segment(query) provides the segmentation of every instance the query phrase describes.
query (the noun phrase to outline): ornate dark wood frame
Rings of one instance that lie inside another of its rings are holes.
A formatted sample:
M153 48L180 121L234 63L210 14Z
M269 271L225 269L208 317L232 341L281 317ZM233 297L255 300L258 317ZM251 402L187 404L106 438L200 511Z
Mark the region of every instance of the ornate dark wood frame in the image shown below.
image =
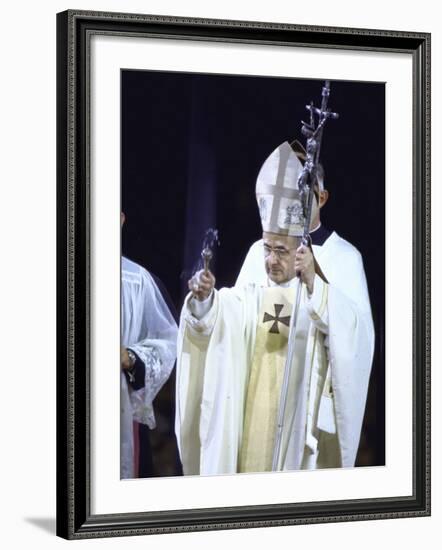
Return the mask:
M421 33L307 26L254 22L198 19L162 16L91 12L70 10L57 15L57 183L58 187L57 250L57 315L57 535L70 539L223 529L422 516L430 515L430 34ZM90 372L89 341L90 337L89 246L89 107L88 82L90 37L95 34L143 36L213 41L218 41L406 53L413 57L413 261L413 496L305 503L96 515L90 513L89 431L90 397L89 380Z

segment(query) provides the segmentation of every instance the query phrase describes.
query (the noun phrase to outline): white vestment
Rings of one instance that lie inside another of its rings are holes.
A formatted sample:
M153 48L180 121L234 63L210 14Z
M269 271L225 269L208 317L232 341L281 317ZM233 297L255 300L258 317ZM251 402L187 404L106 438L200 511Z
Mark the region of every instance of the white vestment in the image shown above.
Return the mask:
M159 390L167 380L173 368L176 358L177 325L158 288L151 275L139 265L123 257L122 263L121 310L121 345L134 351L145 366L145 383L143 388L135 390L127 382L125 375L121 372L121 394L120 398L121 414L121 431L120 472L121 478L133 478L134 472L133 421L144 423L152 429L156 426L153 405L153 401Z
M297 343L283 436L280 470L335 466L352 467L355 461L363 418L374 347L374 332L364 270L359 252L350 244L333 233L321 247L313 246L315 257L329 283L325 283L316 275L312 298L303 292L297 334ZM245 407L256 332L263 294L267 285L261 241L252 246L235 288L215 291L213 305L209 312L199 320L192 315L186 302L182 312L178 342L176 433L185 474L217 474L237 472L243 436ZM329 461L324 443L328 438L335 439L339 457L338 465L334 455ZM327 359L326 371L322 372L315 346ZM327 307L318 314L325 295Z

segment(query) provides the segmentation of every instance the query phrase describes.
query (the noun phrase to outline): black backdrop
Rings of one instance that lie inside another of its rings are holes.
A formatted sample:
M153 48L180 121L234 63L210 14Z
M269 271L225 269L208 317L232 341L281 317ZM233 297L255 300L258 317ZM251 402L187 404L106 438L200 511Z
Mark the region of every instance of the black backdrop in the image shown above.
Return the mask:
M196 74L122 70L121 77L122 208L127 219L122 235L122 249L124 254L161 278L179 312L186 292L186 282L199 258L204 232L209 227L217 227L221 243L212 266L219 287L233 285L249 246L262 235L254 193L256 176L266 157L283 141L297 138L306 143L300 134L301 120L309 117L304 106L312 100L319 106L323 81L286 78ZM385 463L384 318L385 292L385 89L383 83L332 81L329 107L340 114L339 120L328 122L324 133L321 157L330 197L321 214L322 223L356 246L363 255L376 331L376 349L357 465L380 465ZM173 378L158 397L160 415L171 415L167 404L173 397ZM158 475L167 475L170 446L159 441Z

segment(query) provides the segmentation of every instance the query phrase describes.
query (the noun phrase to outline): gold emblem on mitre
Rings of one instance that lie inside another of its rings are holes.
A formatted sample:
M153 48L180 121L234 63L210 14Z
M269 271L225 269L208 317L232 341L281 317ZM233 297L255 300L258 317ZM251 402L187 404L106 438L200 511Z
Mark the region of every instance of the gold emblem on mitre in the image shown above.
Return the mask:
M256 188L256 195L263 231L282 235L303 236L304 220L304 213L298 183L298 179L304 167L289 142L284 142L275 149L264 162L257 177Z

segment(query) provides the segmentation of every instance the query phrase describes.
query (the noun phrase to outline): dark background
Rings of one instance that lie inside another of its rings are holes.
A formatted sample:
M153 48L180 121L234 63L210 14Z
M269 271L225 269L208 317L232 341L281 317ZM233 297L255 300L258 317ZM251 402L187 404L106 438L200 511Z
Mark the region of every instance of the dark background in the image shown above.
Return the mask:
M212 266L219 287L233 285L249 247L262 233L255 197L255 181L260 168L267 157L281 142L297 138L305 145L305 139L300 135L301 120L309 120L305 105L312 100L319 106L323 81L286 78L192 74L123 70L121 74L122 106L121 116L122 146L122 207L127 217L122 236L122 252L162 279L178 312L187 291L187 280L193 272L199 259L206 228L217 227L221 243ZM385 465L384 307L385 303L385 89L383 83L332 81L329 107L341 116L327 123L322 142L321 161L325 169L325 185L331 196L321 212L322 223L358 248L363 257L375 325L376 347L357 465ZM151 433L157 475L173 475L173 423L171 419L174 381L173 376L156 399L158 429Z

